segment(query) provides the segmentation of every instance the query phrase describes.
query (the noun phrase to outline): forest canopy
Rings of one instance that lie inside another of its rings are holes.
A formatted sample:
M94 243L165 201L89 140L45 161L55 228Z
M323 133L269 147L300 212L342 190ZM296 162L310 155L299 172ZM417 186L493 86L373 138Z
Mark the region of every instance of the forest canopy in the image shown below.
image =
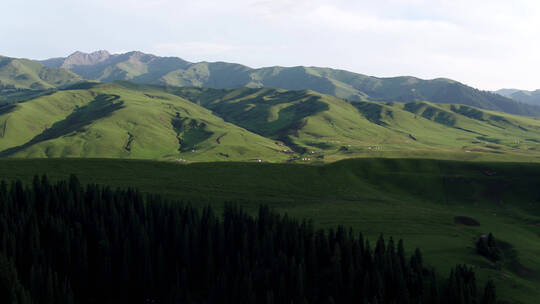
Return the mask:
M170 201L159 195L144 194L135 189L112 189L106 186L92 184L83 186L76 177L52 183L45 177L35 177L32 184L24 186L20 181L0 184L0 299L8 299L7 303L235 303L477 303L496 303L495 288L491 281L478 292L474 270L458 264L447 279L439 279L434 270L424 263L420 248L409 254L405 252L403 241L380 237L373 245L360 234L341 226L326 231L315 229L312 221L295 219L275 212L264 206L260 207L256 216L249 215L233 203L226 205L221 216L209 207L196 208L185 202Z

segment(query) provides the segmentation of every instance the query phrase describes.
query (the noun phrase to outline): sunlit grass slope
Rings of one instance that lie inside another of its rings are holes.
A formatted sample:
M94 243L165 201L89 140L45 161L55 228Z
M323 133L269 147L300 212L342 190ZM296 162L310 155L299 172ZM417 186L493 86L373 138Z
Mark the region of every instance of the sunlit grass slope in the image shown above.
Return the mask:
M65 69L50 68L44 66L38 62L25 59L18 59L0 56L0 92L3 86L11 86L18 89L26 89L39 90L55 88L81 81L81 78L75 74Z
M208 110L176 96L159 92L145 92L135 91L113 84L108 84L82 89L66 90L18 104L5 109L0 114L0 147L3 156L20 157L100 157L193 160L241 160L260 159L278 161L285 159L286 155L279 152L280 147L273 141L226 122L215 116Z
M483 110L469 106L437 104L426 102L403 103L359 101L349 101L311 91L289 91L267 88L211 89L166 87L119 82L111 84L86 83L13 105L0 106L0 149L2 156L21 157L101 157L206 161L260 160L264 161L331 162L346 158L368 157L453 159L457 160L540 161L540 119Z
M282 141L301 153L310 153L326 160L336 160L348 157L371 157L375 156L392 157L429 157L472 160L476 159L493 160L525 160L537 161L540 138L540 120L532 118L488 111L462 105L448 105L425 102L405 103L388 103L348 101L310 91L287 91L271 89L249 89L223 90L191 88L168 89L173 93L198 103L228 121L239 125L253 132Z

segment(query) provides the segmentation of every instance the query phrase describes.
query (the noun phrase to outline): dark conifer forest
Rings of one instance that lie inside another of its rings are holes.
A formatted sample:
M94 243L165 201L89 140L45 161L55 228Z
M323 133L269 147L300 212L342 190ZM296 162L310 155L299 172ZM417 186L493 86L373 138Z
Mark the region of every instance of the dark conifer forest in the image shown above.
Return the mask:
M25 186L20 182L0 183L0 302L5 303L214 303L226 304L247 303L275 304L282 303L438 303L442 304L479 303L496 303L495 286L490 281L483 289L477 286L473 269L458 264L448 277L440 278L423 260L421 251L405 252L403 241L381 237L372 244L361 235L342 226L328 231L316 230L311 222L279 215L263 205L256 216L249 215L232 203L225 206L222 216L217 214L209 207L196 209L185 202L169 201L158 195L143 194L135 189L118 189L97 185L81 185L73 175L69 180L52 183L45 177L35 177L32 185Z

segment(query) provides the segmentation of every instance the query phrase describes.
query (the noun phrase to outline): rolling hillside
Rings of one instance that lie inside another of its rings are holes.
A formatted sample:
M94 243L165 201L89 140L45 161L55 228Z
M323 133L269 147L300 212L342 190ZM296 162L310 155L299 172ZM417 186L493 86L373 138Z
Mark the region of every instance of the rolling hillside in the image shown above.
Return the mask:
M65 58L57 58L41 61L46 66L53 68L66 68L86 79L105 82L124 80L144 84L217 88L238 88L242 87L261 88L266 87L290 90L311 90L341 98L357 100L391 101L410 102L428 100L432 102L460 104L521 115L540 116L540 107L523 104L497 94L478 90L449 79L424 80L413 77L378 78L336 69L313 67L269 67L254 69L239 64L220 62L207 62L191 63L175 57L163 57L137 52L131 52L123 54L111 54L105 51L99 51L89 54L77 52Z
M170 92L191 100L209 109L226 120L261 135L282 141L298 152L312 154L316 159L335 160L345 157L374 156L386 156L395 155L419 157L427 155L441 157L473 159L479 156L490 159L503 159L507 157L522 157L537 159L540 137L540 121L535 119L481 110L477 108L461 105L444 105L425 102L403 103L385 103L353 101L349 102L333 97L309 91L288 91L269 89L247 89L227 90L184 88L177 89L167 88Z
M197 161L271 161L330 162L345 158L362 157L420 157L469 160L540 160L540 121L536 119L482 110L464 105L446 105L423 102L402 103L359 101L349 101L311 91L288 91L268 88L212 89L166 87L117 82L110 84L88 83L80 84L23 102L0 107L0 155L6 157L90 157L160 159Z
M4 57L0 56L0 106L2 105L24 101L52 93L58 88L73 84L82 80L79 76L65 69L54 68L46 67L35 61L24 59L19 59Z
M81 78L73 73L65 69L52 68L44 66L38 62L26 59L19 59L4 57L0 56L0 91L9 90L21 89L42 90L61 87L67 85L72 84L81 80Z
M279 161L286 158L285 154L279 152L281 148L271 140L254 134L212 115L209 111L186 100L166 93L133 91L117 85L90 85L90 88L59 91L51 95L37 98L26 102L1 108L0 123L1 127L0 142L1 156L24 157L92 157L191 160L245 160L263 158L267 160Z

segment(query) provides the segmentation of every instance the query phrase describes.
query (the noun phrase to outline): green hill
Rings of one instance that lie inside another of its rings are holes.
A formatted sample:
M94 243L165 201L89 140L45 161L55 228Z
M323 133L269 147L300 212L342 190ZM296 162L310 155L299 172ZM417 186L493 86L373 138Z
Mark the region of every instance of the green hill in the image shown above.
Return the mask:
M77 85L20 103L0 107L0 149L2 156L19 157L101 157L203 161L259 160L277 162L281 161L326 162L355 157L419 157L466 160L519 160L538 161L540 145L540 121L536 119L488 111L462 105L447 105L425 102L403 103L385 103L365 101L349 101L311 91L288 91L268 88L212 89L166 87L119 82L111 84L86 83Z
M123 54L110 54L104 50L88 54L77 52L65 58L58 58L42 61L46 66L67 68L84 78L90 80L109 82L119 80L126 80L137 83L146 84L216 88L236 88L245 87L258 88L267 87L291 90L311 90L341 98L357 100L391 101L410 102L427 100L437 103L448 103L461 104L520 115L540 116L540 107L523 104L497 94L478 90L449 79L424 80L412 77L378 78L341 70L327 68L298 66L294 67L270 67L254 69L239 64L219 62L207 62L191 63L175 57L163 57L137 52L131 52Z
M80 81L81 78L68 70L55 68L46 67L35 61L24 59L19 59L4 57L0 56L0 90L28 89L37 90L42 90L60 87Z
M57 88L69 85L78 82L82 80L79 76L65 69L46 67L35 61L24 59L19 59L4 57L0 56L0 106L6 104L24 101L35 98L39 96L53 93Z
M155 91L134 91L118 85L90 85L91 88L62 90L48 96L44 96L11 106L0 108L0 123L2 127L0 139L1 155L16 157L99 157L192 160L241 160L260 159L278 161L286 158L285 154L279 152L280 147L271 140L254 134L212 115L210 111L177 96Z
M480 284L489 279L494 279L501 303L517 303L536 304L540 294L540 225L539 164L517 163L464 162L410 159L370 159L343 160L322 166L287 164L231 163L202 163L183 165L167 162L123 160L73 159L55 160L0 160L0 176L11 180L19 178L31 185L33 175L47 173L52 180L65 179L72 173L77 174L83 183L96 183L118 187L136 187L145 192L160 193L169 197L195 203L198 208L210 204L221 209L226 201L239 203L248 212L255 213L259 202L297 218L312 218L316 227L327 228L342 224L363 232L373 244L380 233L405 240L408 253L420 246L428 264L435 267L442 277L446 277L451 267L459 263L473 266ZM505 256L503 262L496 264L475 252L475 240L490 232L506 244L504 248Z
M346 157L396 156L429 157L460 159L505 159L518 158L537 159L540 140L540 122L536 119L488 111L462 105L445 105L426 102L404 103L384 103L361 101L347 101L330 96L308 91L287 91L271 89L229 89L167 88L170 92L191 100L213 111L213 113L252 132L281 141L300 153L312 154L314 159L335 160Z

